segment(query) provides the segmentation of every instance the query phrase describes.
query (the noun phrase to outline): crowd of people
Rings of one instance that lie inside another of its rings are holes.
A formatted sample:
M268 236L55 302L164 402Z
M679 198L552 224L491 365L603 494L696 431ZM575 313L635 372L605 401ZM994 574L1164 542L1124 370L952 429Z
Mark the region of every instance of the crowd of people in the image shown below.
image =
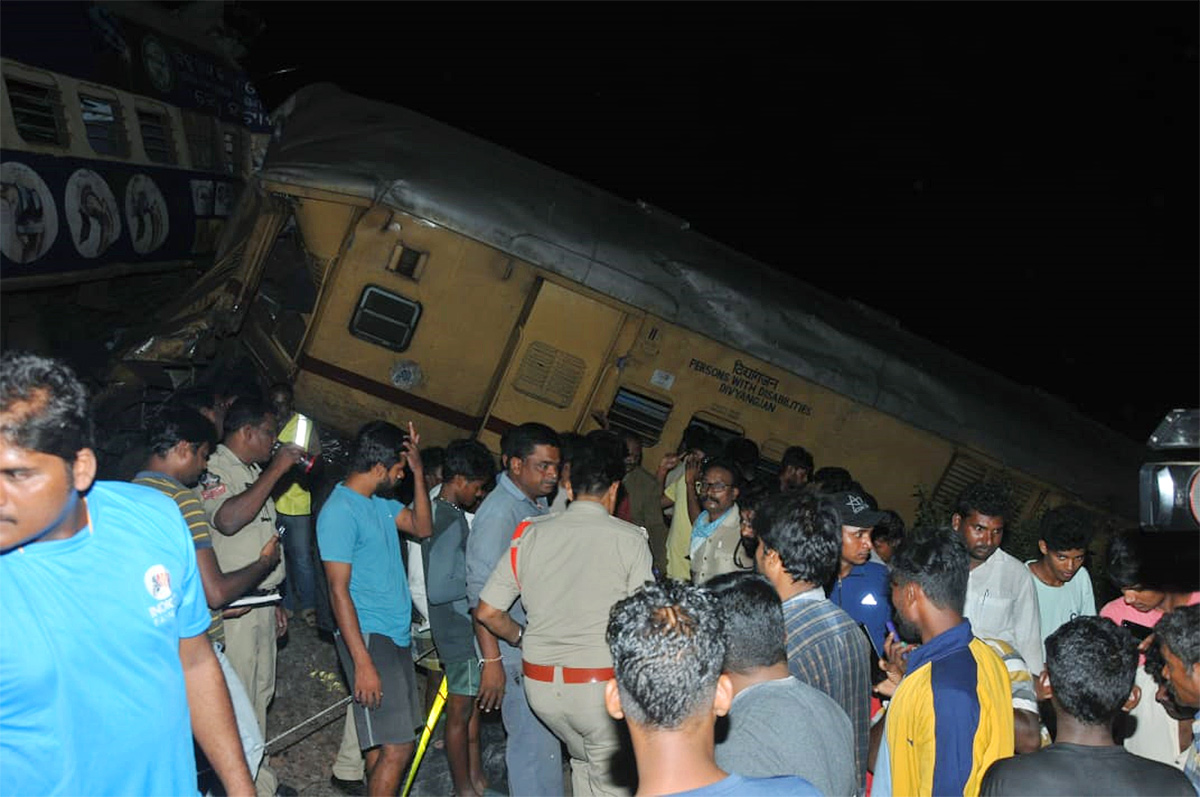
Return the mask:
M144 457L131 483L99 481L86 391L65 364L31 354L5 353L0 371L0 794L294 793L264 763L263 737L276 681L276 640L295 616L314 626L327 591L337 652L353 697L332 782L347 793L397 794L426 711L418 696L418 660L435 651L447 695L444 746L457 795L482 795L489 788L479 749L479 714L499 711L506 734L507 792L513 795L563 795L566 763L572 794L965 794L1195 794L1200 786L1200 591L1160 577L1140 533L1119 534L1108 546L1107 573L1122 595L1098 610L1085 562L1093 531L1080 508L1057 506L1039 520L1039 558L1022 563L1000 547L1014 511L1003 488L982 482L965 488L943 526L908 529L842 467L817 468L804 447L788 448L776 474L763 475L754 443L693 427L652 473L642 467L642 440L631 431L600 429L583 436L525 422L503 434L499 469L483 444L465 439L422 451L418 431L377 420L358 430L344 476L320 502L310 472L313 446L297 445L288 386L234 396L211 390L183 391L148 419Z

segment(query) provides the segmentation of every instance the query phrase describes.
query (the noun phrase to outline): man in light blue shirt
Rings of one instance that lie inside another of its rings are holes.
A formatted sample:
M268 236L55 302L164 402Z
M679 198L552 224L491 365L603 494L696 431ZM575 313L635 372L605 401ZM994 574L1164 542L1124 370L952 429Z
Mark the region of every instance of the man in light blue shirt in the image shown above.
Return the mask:
M496 565L505 561L515 529L526 518L548 513L546 498L557 486L560 461L559 440L555 432L540 423L525 423L505 435L503 455L508 459L505 472L498 478L496 487L479 507L467 544L467 594L472 613L479 603L479 595ZM486 713L500 707L507 736L506 757L510 794L517 797L562 795L563 782L560 740L531 712L522 683L521 650L499 639L478 623L474 624L483 662L478 705ZM525 623L525 611L519 600L508 613L520 625Z

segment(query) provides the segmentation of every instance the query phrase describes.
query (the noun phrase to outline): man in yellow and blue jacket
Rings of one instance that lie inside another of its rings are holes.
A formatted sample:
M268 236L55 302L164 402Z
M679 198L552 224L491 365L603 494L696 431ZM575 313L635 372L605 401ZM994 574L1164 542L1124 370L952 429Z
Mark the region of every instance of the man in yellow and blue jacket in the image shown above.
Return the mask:
M986 643L974 637L969 622L962 617L969 570L968 551L950 530L917 531L902 543L892 560L891 594L902 636L921 639L921 645L910 648L890 633L887 645L890 660L906 670L889 707L883 737L873 772L872 797L891 795L978 795L983 772L996 760L1014 755L1014 728L1009 676L1005 665Z

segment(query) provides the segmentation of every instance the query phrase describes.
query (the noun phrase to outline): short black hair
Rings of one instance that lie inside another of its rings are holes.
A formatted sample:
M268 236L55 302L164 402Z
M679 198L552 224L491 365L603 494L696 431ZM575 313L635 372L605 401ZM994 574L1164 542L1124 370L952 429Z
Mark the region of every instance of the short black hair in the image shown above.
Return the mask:
M768 497L778 491L778 482L770 479L758 479L745 485L741 488L737 499L737 503L741 511L756 511L759 504Z
M438 465L442 470L443 481L450 481L460 474L467 481L481 481L485 483L495 476L495 465L491 454L483 444L475 440L459 439L450 442L442 452L443 462ZM422 451L422 462L426 468L430 467Z
M1110 540L1107 556L1107 570L1111 583L1120 590L1132 587L1147 587L1152 579L1148 577L1148 559L1145 555L1144 534L1136 531L1125 531L1116 535Z
M268 415L273 415L275 411L260 398L251 396L241 396L234 400L227 410L224 420L224 435L227 440L245 426L257 426L263 423Z
M1055 700L1064 711L1081 723L1089 725L1108 725L1117 716L1128 699L1133 686L1138 660L1137 644L1130 632L1107 619L1095 616L1078 616L1059 627L1046 640L1046 663Z
M700 472L702 479L709 470L716 468L722 468L728 471L731 475L732 482L731 487L740 489L742 485L743 481L741 473L737 466L732 462L726 459L720 458L706 459L702 465Z
M690 425L685 430L682 437L680 445L680 450L685 452L694 449L699 449L708 454L715 454L716 450L710 451L706 448L714 438L704 427L696 425Z
M529 422L520 425L508 431L502 441L504 457L522 459L529 456L539 444L559 448L560 444L559 436L549 427L541 423Z
M1009 521L1012 510L1009 492L1002 484L987 482L976 482L967 486L958 496L955 506L955 513L966 519L973 511L983 516L1000 517Z
M951 610L961 614L965 604L969 574L969 554L959 534L947 527L933 528L926 527L913 530L897 548L890 562L892 584L899 586L916 582L931 603L939 608Z
M790 467L797 468L806 472L811 479L814 471L814 459L812 455L808 450L801 446L790 446L784 453L780 463L781 470L785 470Z
M575 444L570 465L569 480L575 496L583 495L596 496L601 495L610 488L613 483L620 482L625 475L624 458L626 452L624 442L615 434L601 429L590 433L582 440Z
M871 530L871 542L881 541L896 545L906 537L906 526L899 514L891 510L884 510L884 519L878 522Z
M442 473L443 479L452 478L445 475L444 467L447 459L447 449L440 446L429 446L420 450L421 460L424 468L428 473L442 468Z
M832 578L838 565L842 542L840 521L836 509L828 499L816 493L799 491L770 496L759 504L753 523L753 529L761 544L778 553L783 567L794 579L822 586Z
M180 390L171 395L170 401L175 404L193 409L197 411L204 410L214 411L218 402L218 392L211 383L194 385Z
M1155 627L1156 636L1189 670L1200 661L1200 605L1190 605L1178 608L1164 614Z
M760 459L760 453L758 445L751 439L744 437L735 437L729 439L724 445L721 458L729 461L736 470L737 474L742 482L748 482L753 481Z
M584 435L570 431L563 431L558 433L558 446L560 458L559 466L560 474L569 467L577 447L580 444L586 439Z
M1091 516L1084 508L1072 505L1063 505L1049 510L1042 516L1039 527L1039 539L1046 544L1047 549L1051 551L1086 550L1090 544L1094 533Z
M187 442L197 450L203 445L207 443L212 451L217 443L215 425L193 408L169 403L148 417L145 433L145 442L150 454L164 458L179 442Z
M717 575L702 586L717 597L722 612L727 650L723 667L726 672L745 673L755 669L772 666L787 661L786 633L782 607L778 594L769 582L761 575L745 572L733 572Z
M829 493L845 492L852 486L853 479L849 471L844 468L836 466L825 466L815 472L812 477L811 481L818 485L821 491Z
M94 446L94 426L86 389L73 370L62 361L30 353L9 351L0 356L0 416L0 436L16 447L57 457L73 464L79 451Z
M378 464L389 470L401 460L403 446L408 434L393 424L382 421L372 421L362 426L356 435L350 456L349 473L365 473Z
M716 598L704 588L683 582L670 580L660 583L649 583L633 595L615 603L610 611L606 634L623 710L630 720L640 725L667 730L675 729L692 717L710 710L726 652L722 616Z

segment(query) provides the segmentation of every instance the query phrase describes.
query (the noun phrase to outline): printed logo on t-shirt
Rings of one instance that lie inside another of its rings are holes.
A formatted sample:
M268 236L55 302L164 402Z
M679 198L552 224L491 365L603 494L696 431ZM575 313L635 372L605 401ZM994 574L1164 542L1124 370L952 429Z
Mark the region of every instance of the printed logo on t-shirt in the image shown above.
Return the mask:
M149 594L157 602L147 610L153 622L156 626L169 621L174 618L178 599L174 594L170 583L170 575L167 569L162 564L154 564L144 574L144 584Z
M864 595L860 602L861 605L870 606L874 606L878 605L877 600L873 594L867 593L869 594Z

